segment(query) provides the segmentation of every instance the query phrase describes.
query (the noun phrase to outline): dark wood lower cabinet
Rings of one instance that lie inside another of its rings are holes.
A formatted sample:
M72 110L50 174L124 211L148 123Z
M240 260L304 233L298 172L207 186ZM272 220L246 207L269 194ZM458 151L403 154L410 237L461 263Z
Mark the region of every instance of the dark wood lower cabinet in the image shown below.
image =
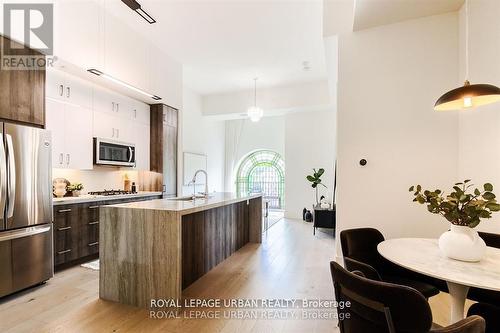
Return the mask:
M54 264L56 270L72 266L88 260L97 259L99 251L99 206L105 205L146 200L158 199L159 197L153 197L122 199L85 203L61 205L54 206L53 213L54 223Z
M246 201L237 203L187 215L182 217L182 289L184 289L250 241L249 218L249 207Z

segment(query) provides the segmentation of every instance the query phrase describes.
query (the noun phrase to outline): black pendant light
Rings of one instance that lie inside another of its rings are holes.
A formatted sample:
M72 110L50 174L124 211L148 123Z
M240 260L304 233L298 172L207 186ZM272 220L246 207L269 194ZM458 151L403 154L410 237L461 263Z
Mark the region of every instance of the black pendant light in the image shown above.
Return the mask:
M490 84L471 84L467 79L465 81L463 86L452 90L442 95L435 103L434 110L439 111L458 110L472 108L500 101L500 88ZM469 51L468 47L469 37L469 23L468 0L465 1L466 20L465 24L466 54L465 60L466 64L466 78L469 76Z

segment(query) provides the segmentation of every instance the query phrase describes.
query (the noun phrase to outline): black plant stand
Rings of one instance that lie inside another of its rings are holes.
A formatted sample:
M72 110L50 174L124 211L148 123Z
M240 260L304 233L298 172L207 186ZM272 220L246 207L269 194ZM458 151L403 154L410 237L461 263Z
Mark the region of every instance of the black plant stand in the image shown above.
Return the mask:
M324 209L319 207L315 207L314 209L313 228L313 235L315 235L315 232L316 228L326 228L333 229L335 232L336 222L336 211L333 209Z

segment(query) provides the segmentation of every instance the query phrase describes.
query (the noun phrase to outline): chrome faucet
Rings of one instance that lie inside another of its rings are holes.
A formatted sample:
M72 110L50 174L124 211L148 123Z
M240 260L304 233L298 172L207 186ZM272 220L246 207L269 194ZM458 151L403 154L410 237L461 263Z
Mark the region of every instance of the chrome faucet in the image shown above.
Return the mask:
M191 182L193 185L193 198L197 197L196 196L196 180L197 176L200 172L204 174L205 176L205 190L203 194L205 198L208 198L208 175L206 171L202 169L196 171Z

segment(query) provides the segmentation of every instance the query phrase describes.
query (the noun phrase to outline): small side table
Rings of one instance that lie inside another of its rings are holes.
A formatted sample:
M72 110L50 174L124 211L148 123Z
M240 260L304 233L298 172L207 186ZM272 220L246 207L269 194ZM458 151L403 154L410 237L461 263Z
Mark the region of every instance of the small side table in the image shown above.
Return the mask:
M319 207L315 207L314 209L313 224L313 235L315 235L315 232L316 228L327 228L335 230L336 224L336 211L333 209L324 209Z

